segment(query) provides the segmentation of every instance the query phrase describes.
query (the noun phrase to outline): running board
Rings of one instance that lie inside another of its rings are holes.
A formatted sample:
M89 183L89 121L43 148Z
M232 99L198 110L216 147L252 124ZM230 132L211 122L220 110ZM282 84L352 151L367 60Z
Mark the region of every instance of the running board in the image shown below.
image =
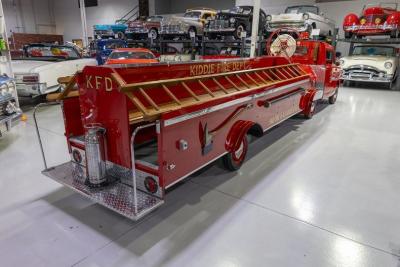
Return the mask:
M46 176L68 187L91 200L112 210L132 220L138 220L147 214L151 212L163 204L164 200L146 193L139 190L135 191L133 187L124 184L117 181L101 188L92 188L85 184L85 179L82 175L82 167L76 164L69 162L62 164L41 172ZM135 195L137 200L137 206L135 206Z

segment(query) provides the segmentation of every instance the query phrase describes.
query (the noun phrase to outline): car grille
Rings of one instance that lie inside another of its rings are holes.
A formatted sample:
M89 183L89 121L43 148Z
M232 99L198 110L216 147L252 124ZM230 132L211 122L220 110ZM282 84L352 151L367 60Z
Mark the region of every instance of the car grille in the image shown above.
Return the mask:
M269 28L297 28L304 27L304 23L302 22L273 22L268 24Z
M180 30L180 29L179 25L170 24L168 25L162 25L161 29L163 33L164 32L179 32Z
M229 26L229 21L227 20L212 20L209 25L209 29L217 29L228 28Z

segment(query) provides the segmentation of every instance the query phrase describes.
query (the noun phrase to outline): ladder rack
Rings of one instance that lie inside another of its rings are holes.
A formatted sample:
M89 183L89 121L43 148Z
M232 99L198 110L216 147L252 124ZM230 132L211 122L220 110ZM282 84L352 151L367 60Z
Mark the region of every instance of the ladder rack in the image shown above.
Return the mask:
M116 71L112 74L114 81L118 83L121 92L126 94L133 104L136 110L131 110L129 114L129 120L131 124L146 121L150 122L158 119L161 114L190 106L199 104L263 88L309 76L298 64L289 64L285 65L244 70L206 75L163 80L133 83L129 84L125 83L122 77Z

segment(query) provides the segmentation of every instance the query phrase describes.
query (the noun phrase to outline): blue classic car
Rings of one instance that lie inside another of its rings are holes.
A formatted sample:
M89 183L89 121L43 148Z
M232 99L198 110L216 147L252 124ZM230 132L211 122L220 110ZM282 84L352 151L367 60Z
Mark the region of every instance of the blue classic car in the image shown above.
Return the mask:
M103 65L113 50L117 48L124 48L128 47L127 43L125 40L115 39L97 39L99 40L94 40L90 45L90 52L93 57L96 57L96 61L97 60L99 65Z
M94 32L94 37L95 39L104 38L113 38L124 39L125 37L125 33L128 27L125 23L122 23L125 21L118 21L114 24L101 24L95 25L93 26Z
M10 130L12 126L16 125L20 120L22 113L19 107L17 99L16 90L14 79L10 78L5 75L1 75L0 78L0 137L5 132Z

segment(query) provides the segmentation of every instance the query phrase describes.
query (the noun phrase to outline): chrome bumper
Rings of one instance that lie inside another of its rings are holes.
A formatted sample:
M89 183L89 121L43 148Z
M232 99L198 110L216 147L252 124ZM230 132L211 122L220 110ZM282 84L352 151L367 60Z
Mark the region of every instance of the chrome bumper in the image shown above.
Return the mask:
M18 94L18 96L36 96L54 92L58 90L59 86L58 85L51 87L47 87L46 83L18 83L17 82L16 87Z
M351 81L368 82L387 83L389 83L393 81L393 77L377 77L370 75L341 75L340 80L345 81Z
M230 33L235 31L236 29L232 27L227 27L229 28L211 28L205 29L205 32L208 33Z

